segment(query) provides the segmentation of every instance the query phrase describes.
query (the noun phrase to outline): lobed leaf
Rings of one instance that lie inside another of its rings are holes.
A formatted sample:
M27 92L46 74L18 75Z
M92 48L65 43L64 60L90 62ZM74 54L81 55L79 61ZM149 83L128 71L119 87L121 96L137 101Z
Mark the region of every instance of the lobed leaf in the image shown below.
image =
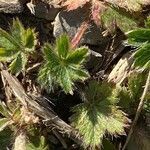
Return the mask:
M27 29L25 29L21 22L20 23L19 19L14 19L13 22L13 24L11 28L11 32L9 33L8 33L2 29L0 29L0 60L9 62L12 61L9 66L9 70L10 69L12 73L17 74L21 73L20 72L25 70L25 65L26 67L28 57L32 51L33 52L35 50L35 46L37 43L37 39L35 31L29 28Z
M113 101L115 100L118 102L117 94L116 93L116 98L114 100L114 89L104 83L100 84L95 81L90 81L89 86L85 89L83 99L84 101L85 102L74 107L72 111L74 112L73 116L71 118L72 125L77 129L78 129L81 135L83 135L84 143L84 147L90 147L95 150L95 147L99 147L102 143L102 140L106 133L108 133L111 135L115 135L120 134L118 135L124 134L124 128L127 124L128 120L126 116L116 105L116 103L112 103L112 101L110 97L112 97ZM109 92L106 91L106 89L109 89ZM102 96L101 93L105 93Z
M37 36L36 38L37 34L36 35L35 30L30 28L26 29L24 27L20 21L18 20L20 19L15 19L14 18L13 23L11 30L11 34L18 43L19 43L26 48L27 51L32 52L35 48L36 43L37 45L37 38L36 40Z
M87 55L88 49L84 47L74 50L74 52L70 52L69 50L69 46L70 44L68 38L66 35L62 35L62 37L59 37L54 48L52 50L52 48L48 43L44 45L43 51L44 51L45 58L45 62L43 66L40 70L38 80L42 87L48 88L48 90L49 92L49 89L53 89L53 86L57 86L59 85L63 89L65 93L68 93L73 94L74 82L77 81L83 81L89 77L89 75L83 68L82 63L84 62L88 55L88 53Z

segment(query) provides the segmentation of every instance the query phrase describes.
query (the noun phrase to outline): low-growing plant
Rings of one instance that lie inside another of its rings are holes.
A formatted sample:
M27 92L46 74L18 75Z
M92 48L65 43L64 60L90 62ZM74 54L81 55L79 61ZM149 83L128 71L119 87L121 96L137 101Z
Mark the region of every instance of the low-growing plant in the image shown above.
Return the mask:
M39 122L39 118L36 116L26 108L20 105L18 101L14 102L16 103L12 102L7 105L3 102L0 102L0 115L2 116L0 119L0 136L2 131L3 133L8 132L12 132L8 137L7 135L7 140L10 138L12 141L14 138L13 148L13 150L23 149L32 150L36 149L39 150L48 150L48 148L45 141L45 137L41 135L38 133L39 137L35 139L36 132L38 132L40 132L35 130L39 126L37 126ZM3 138L5 138L5 135L1 140L3 141L2 144L4 144L4 143ZM6 146L10 146L12 145L8 145Z
M74 114L71 118L72 125L83 135L84 143L83 143L85 147L92 147L94 150L96 146L100 147L102 143L102 139L104 138L106 134L110 134L111 136L119 134L120 135L125 134L124 127L126 127L128 123L129 120L128 120L126 115L120 109L117 105L119 101L118 97L119 91L116 87L112 87L107 83L103 82L99 83L95 81L91 81L88 86L82 94L83 103L80 104L74 107L72 111L74 112Z
M35 32L35 30L30 28L26 29L24 27L21 22L17 19L13 19L13 24L11 28L9 33L2 29L0 29L0 61L7 62L9 62L10 63L9 68L11 72L15 74L19 74L21 71L25 71L25 68L27 64L30 54L34 53L36 44L37 44L37 35Z
M38 78L39 83L48 90L50 91L53 90L54 86L60 85L66 94L67 93L73 94L74 82L77 81L83 81L89 77L89 75L87 71L84 68L83 64L88 56L88 48L84 46L75 49L71 49L71 45L69 39L67 35L62 35L56 40L56 44L53 48L50 44L46 43L43 48L44 55L45 61L43 66L41 67Z

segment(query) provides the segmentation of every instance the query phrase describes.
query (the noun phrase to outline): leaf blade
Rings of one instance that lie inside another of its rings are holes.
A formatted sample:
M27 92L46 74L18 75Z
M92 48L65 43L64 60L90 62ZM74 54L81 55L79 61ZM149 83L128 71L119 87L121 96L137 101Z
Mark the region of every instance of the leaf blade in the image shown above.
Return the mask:
M56 41L56 48L58 52L59 57L62 58L66 58L70 47L69 38L66 34L64 34L60 36Z
M70 54L67 58L66 62L67 61L69 63L76 64L80 64L84 62L86 57L89 55L88 50L88 48L86 47L82 47L78 48L71 53Z

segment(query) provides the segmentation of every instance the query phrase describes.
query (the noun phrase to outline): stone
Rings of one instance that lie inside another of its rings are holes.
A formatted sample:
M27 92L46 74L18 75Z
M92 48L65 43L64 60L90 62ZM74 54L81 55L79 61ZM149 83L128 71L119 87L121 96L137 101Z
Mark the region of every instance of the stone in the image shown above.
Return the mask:
M54 20L56 16L60 10L61 9L59 5L56 5L52 3L48 3L48 0L47 2L43 1L39 1L34 3L32 3L32 1L29 3L27 3L27 6L30 10L32 14L33 14L38 18L42 18L50 21L54 21Z
M74 37L78 29L85 20L86 16L85 9L87 8L78 8L78 9L71 11L63 11L59 12L55 19L55 21L53 23L54 27L53 34L56 38L61 35L61 34L66 33L71 37ZM87 30L82 39L81 40L81 44L97 45L101 45L103 43L104 39L104 37L102 35L102 30L101 28L96 26L97 25L93 22Z
M26 0L0 0L0 12L7 13L11 13L12 14L17 13L21 13L22 12L24 8L23 5L25 4Z

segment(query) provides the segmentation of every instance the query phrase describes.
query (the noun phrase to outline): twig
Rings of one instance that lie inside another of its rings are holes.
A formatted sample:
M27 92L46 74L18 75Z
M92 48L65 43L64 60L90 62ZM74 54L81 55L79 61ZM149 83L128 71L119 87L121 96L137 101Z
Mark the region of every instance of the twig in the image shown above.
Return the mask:
M31 67L28 68L27 71L28 72L34 71L35 70L41 66L41 63L37 63L35 64Z
M136 114L130 129L128 136L124 145L122 149L123 150L125 150L128 143L130 139L133 132L133 130L136 124L142 110L144 103L145 97L149 87L150 81L150 71L149 71L145 86L143 93L141 97L141 99L137 109Z

